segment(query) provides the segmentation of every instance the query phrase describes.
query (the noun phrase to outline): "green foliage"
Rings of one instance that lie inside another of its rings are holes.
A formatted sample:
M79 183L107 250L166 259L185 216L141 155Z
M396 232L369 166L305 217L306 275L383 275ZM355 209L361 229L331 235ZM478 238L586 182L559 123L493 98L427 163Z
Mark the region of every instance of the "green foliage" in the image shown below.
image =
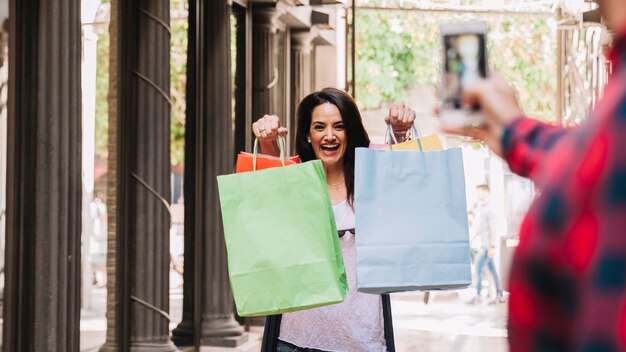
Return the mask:
M376 13L368 12L369 16L357 15L357 23L368 24L360 27L357 36L357 62L356 66L357 94L365 109L378 107L383 102L390 101L396 99L403 100L405 97L404 89L414 82L414 77L408 73L412 71L411 65L416 61L417 52L408 45L412 40L410 32L393 32L392 26L393 22L385 19L386 15L381 12Z
M423 84L438 85L440 80L440 41L438 25L442 21L476 19L486 21L490 27L488 46L490 65L504 76L518 89L520 100L529 115L548 120L554 120L554 98L556 94L556 34L551 25L547 16L533 16L514 14L484 14L472 17L445 12L359 10L357 14L356 96L361 109L377 109L382 103L406 100L406 89L414 85Z
M171 161L172 165L183 164L184 160L185 113L186 106L185 102L187 50L188 46L188 22L185 20L176 20L171 23L172 29L170 66L171 80L171 98L173 103L171 115Z
M109 44L110 38L108 30L104 30L99 35L97 45L96 91L95 112L95 153L97 158L102 159L106 159L108 154L108 103L107 99L108 95L109 79Z

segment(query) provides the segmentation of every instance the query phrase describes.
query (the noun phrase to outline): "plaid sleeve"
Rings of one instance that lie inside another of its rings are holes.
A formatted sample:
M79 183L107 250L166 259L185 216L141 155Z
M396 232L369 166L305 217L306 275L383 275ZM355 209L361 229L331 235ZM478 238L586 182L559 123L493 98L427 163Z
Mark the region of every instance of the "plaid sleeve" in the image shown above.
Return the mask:
M506 128L503 134L502 143L505 159L508 163L511 170L518 175L525 177L533 178L537 169L537 165L544 156L569 129L548 124L535 119L524 117L519 117L511 122Z

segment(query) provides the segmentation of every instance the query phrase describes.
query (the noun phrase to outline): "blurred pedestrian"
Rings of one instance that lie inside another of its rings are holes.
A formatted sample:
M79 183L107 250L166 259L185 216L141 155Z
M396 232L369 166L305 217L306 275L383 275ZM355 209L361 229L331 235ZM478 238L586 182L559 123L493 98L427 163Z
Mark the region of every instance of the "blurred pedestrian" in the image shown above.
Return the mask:
M475 236L479 236L481 245L476 262L476 273L477 277L476 296L469 302L473 304L481 302L481 296L483 273L484 268L487 267L493 279L496 289L496 295L494 299L491 303L500 303L504 302L503 292L498 274L495 267L494 258L495 250L498 238L497 233L497 224L493 209L490 204L490 190L488 185L480 185L477 187L478 197L478 202L475 211L477 220L477 224Z

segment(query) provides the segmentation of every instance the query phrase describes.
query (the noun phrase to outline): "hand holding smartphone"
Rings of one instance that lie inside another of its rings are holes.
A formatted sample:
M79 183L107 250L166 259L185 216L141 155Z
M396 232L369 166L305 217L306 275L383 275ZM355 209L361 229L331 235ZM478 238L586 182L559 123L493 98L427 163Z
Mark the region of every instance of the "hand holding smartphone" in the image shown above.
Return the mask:
M452 128L473 126L483 122L483 116L478 107L464 107L461 102L463 87L477 80L486 78L488 70L486 39L488 29L486 23L477 21L456 23L441 23L440 28L442 43L442 73L441 92L442 102L440 111L441 115L441 122L444 126Z

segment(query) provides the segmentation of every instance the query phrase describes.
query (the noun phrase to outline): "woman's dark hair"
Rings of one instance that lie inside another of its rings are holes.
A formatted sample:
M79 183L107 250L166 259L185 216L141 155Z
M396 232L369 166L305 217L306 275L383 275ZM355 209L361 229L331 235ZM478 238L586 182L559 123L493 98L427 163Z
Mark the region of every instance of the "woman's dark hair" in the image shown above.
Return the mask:
M342 118L346 135L346 146L343 165L348 204L352 207L354 196L354 180L355 148L360 147L368 147L370 142L368 135L364 127L360 113L354 100L346 93L338 89L332 88L324 88L305 97L300 103L297 109L297 125L295 147L296 151L303 162L315 160L316 156L311 144L307 140L309 134L312 118L312 112L316 107L325 103L329 103L335 105L338 109Z

